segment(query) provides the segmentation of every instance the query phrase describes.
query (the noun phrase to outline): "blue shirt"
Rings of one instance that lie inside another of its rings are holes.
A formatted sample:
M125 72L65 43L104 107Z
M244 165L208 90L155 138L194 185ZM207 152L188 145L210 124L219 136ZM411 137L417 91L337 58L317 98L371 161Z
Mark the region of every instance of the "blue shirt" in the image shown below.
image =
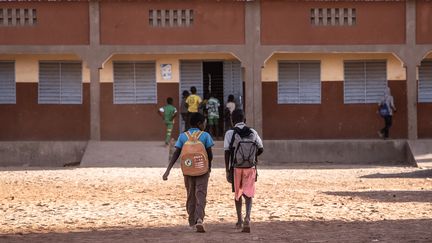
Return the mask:
M199 139L203 144L206 149L212 147L214 144L213 140L209 133L205 132L203 132L200 137ZM175 145L176 148L182 149L182 148L184 144L188 139L186 134L185 133L181 133L179 136L177 141ZM188 130L191 134L192 134L196 132L201 131L197 128L192 128Z

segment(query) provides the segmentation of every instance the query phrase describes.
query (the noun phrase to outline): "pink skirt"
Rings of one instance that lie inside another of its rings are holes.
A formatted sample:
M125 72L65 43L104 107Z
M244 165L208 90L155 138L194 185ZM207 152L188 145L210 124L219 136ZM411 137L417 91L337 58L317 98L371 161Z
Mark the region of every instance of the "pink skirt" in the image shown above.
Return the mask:
M256 169L254 168L235 168L234 171L234 182L235 200L239 200L242 195L244 195L248 197L254 197L255 191L255 187Z

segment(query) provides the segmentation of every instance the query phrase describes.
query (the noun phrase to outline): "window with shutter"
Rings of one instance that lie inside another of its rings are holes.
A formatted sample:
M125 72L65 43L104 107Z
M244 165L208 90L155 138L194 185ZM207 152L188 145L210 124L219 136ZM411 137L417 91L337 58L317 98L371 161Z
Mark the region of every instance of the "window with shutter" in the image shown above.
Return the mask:
M344 64L344 104L357 104L378 103L382 98L384 94L384 90L387 86L387 65L386 61L377 60L379 61L345 61Z
M0 104L16 104L16 93L15 72L15 63L12 61L1 61L0 64Z
M119 61L113 63L114 75L114 104L157 104L157 95L156 72L155 62L125 62Z
M57 62L59 61L44 61L39 63L39 67L38 104L82 104L82 66L81 62L65 61Z
M278 66L278 104L321 104L321 89L320 66L320 62L318 61L295 62L287 61L279 61Z
M234 95L236 103L236 107L243 107L243 83L241 65L240 61L224 61L223 66L223 84L224 102L226 102L230 94Z
M432 102L432 60L424 60L426 61L422 61L421 65L419 68L419 74L418 93L418 102L421 103L428 103Z
M387 86L387 67L386 61L344 61L344 104L367 103L377 103L383 98L384 91Z

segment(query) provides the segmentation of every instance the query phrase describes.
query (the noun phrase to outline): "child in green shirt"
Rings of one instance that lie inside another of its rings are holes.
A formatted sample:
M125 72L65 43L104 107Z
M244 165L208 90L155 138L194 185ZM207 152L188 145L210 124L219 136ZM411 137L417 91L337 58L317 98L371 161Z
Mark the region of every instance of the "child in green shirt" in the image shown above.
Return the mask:
M165 124L167 128L166 131L165 141L165 145L168 145L171 138L171 135L174 124L174 120L177 114L177 108L172 105L174 100L170 97L168 97L166 101L167 101L167 105L164 106L159 109L159 115L162 117Z

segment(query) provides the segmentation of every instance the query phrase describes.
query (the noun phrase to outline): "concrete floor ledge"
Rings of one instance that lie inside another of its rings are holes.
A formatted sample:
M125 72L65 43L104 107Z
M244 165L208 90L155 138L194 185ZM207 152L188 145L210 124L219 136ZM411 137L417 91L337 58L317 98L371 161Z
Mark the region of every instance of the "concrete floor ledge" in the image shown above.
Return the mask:
M308 162L309 163L321 163L323 162L345 164L405 164L409 165L412 161L409 160L409 154L407 140L264 140L265 151L262 158L267 164L300 163Z
M165 146L163 141L90 141L88 145L80 165L82 167L166 167L168 164L169 148Z
M29 166L52 167L61 167L67 164L77 164L81 163L81 167L164 167L168 164L169 148L163 145L163 141L2 141L0 145L0 166ZM422 162L425 166L425 156L431 157L432 142L419 140L412 141L402 140L363 140L350 139L346 140L264 140L265 153L260 157L260 163L268 166L302 163L320 163L377 165L415 165ZM222 143L218 142L214 149L215 160L213 164L216 167L224 167Z
M0 166L39 166L60 167L66 164L76 163L80 162L86 149L88 141L2 141L0 144Z

